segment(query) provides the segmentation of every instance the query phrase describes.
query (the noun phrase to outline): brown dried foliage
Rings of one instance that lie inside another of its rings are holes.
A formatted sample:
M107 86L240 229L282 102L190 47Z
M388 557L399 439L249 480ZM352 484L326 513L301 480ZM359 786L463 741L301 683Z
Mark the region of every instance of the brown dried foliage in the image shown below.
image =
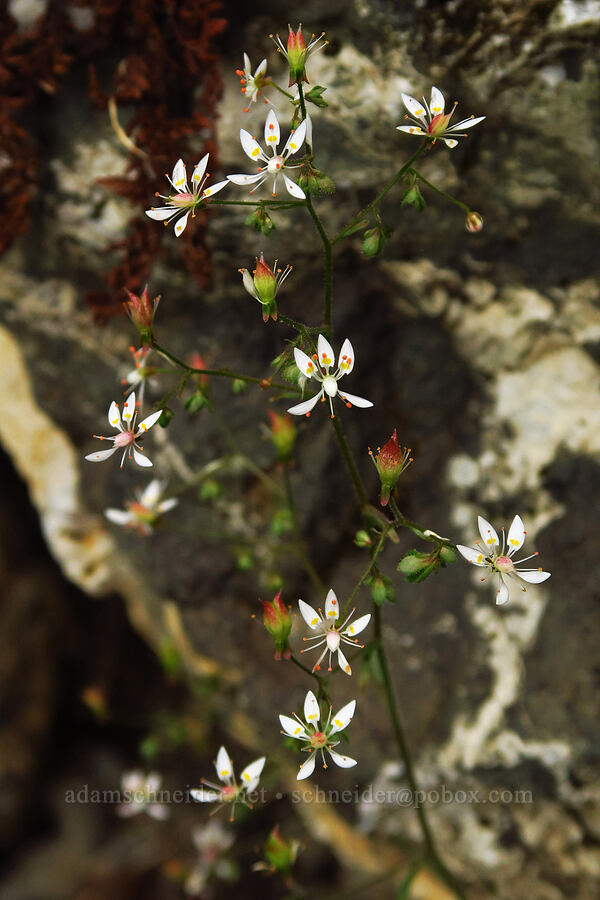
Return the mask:
M143 212L179 156L195 161L209 151L212 165L216 164L215 111L222 89L213 39L226 27L219 0L74 0L71 5L90 12L93 23L87 31L76 31L62 3L50 2L44 17L22 34L8 12L6 0L0 0L0 211L10 209L10 215L0 215L0 254L27 228L39 170L37 142L24 126L25 112L34 110L43 93L56 94L61 88L61 78L74 60L88 62L90 98L97 108L106 109L110 95L121 106L120 119L125 131L146 157L129 154L126 175L102 180L105 187L132 201L139 210L123 239L105 251L119 251L121 260L107 275L107 289L91 292L88 298L99 319L121 311L123 287L139 292L146 280L166 230L145 217ZM211 276L211 262L205 243L207 214L201 213L180 240L186 265L202 286ZM113 76L98 75L97 65L117 56Z

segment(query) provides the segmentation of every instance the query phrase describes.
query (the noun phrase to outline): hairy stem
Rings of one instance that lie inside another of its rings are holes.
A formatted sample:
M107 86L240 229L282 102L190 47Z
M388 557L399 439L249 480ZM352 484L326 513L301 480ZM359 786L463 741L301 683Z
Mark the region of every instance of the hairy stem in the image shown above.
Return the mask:
M299 525L296 506L293 494L289 462L284 462L283 468L284 489L288 507L291 515L293 531L296 543L295 544L296 552L302 563L314 587L318 594L323 594L326 587L309 559Z
M368 500L362 481L340 423L338 417L333 417L330 421L332 422L340 448L356 491L361 509L367 504Z
M437 187L423 176L418 170L411 168L410 173L412 174L430 189L447 200L459 207L467 213L471 211L469 206L465 204L456 198Z

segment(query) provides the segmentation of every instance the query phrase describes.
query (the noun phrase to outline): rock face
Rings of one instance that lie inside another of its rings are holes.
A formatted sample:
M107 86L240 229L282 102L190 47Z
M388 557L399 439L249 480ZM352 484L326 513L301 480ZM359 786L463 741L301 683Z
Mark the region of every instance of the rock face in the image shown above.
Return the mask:
M316 163L336 181L337 194L314 202L329 234L337 232L417 148L412 138L395 130L403 114L401 91L419 96L435 83L468 114L488 116L454 151L440 146L424 155L422 174L484 215L483 232L466 234L461 210L424 188L427 209L401 208L402 186L390 192L380 209L392 235L381 259L364 259L356 236L335 246L334 346L349 336L358 356L349 389L373 400L374 410L342 410L341 419L375 504L378 490L366 448L383 443L395 427L416 458L401 482L399 504L405 514L460 543L473 543L478 513L499 526L521 513L533 549L553 578L497 609L491 588L460 563L419 585L398 584L399 603L384 610L395 686L424 789L452 791L452 799L433 803L431 817L442 847L474 898L595 899L600 875L596 623L599 567L593 499L600 488L598 214L598 64L590 50L600 31L600 6L589 2L504 3L400 4L364 1L329 5L326 21L309 24L327 30L331 45L309 61L310 83L327 85L328 109L312 111ZM277 506L269 479L283 481L263 429L268 407L283 412L287 403L253 387L235 396L227 380L210 380L216 413L188 414L177 399L168 401L176 414L168 430L154 429L145 444L158 475L182 493L177 514L149 541L111 527L102 516L106 506L120 507L147 478L144 472L83 462L127 371L132 332L124 318L99 327L82 299L107 268L106 248L120 239L135 209L93 181L125 173L127 154L102 114L91 115L79 79L68 77L56 107L55 141L46 161L44 199L30 231L2 258L0 285L1 444L27 484L51 551L68 578L95 598L117 591L124 598L132 622L158 652L173 647L191 678L220 677L237 714L254 716L251 730L236 737L251 746L260 732L276 745L275 713L300 703L307 685L298 669L271 661L260 627L248 619L281 576L286 601L324 602L295 558L274 556ZM207 228L214 269L212 288L200 293L182 265L183 245L170 235L152 273L150 291L163 297L157 318L160 342L181 358L197 350L211 364L263 377L293 331L279 323L262 324L258 305L244 293L238 272L260 252L295 266L278 299L281 313L317 326L323 318L320 241L305 210L273 213L276 229L267 239L244 227L240 208L214 208ZM342 467L327 418L320 409L300 427L291 479L301 531L319 577L347 596L367 563L351 540L359 524L351 485ZM221 172L246 171L238 138L240 124L260 136L264 122L260 102L245 118L233 73L245 48L255 62L268 52L270 71L283 84L282 65L264 36L292 13L272 2L272 17L240 23L222 50L225 85L218 127ZM383 706L371 685L359 698L351 748L361 760L359 781L396 789L403 786ZM362 802L355 815L366 832L420 840L412 810ZM13 628L29 605L26 578L1 625ZM402 553L419 543L406 538L388 549L381 568L392 577ZM7 671L16 673L29 653L39 658L52 650L32 637L20 660L8 658ZM176 385L168 370L146 396L153 403ZM40 722L52 707L52 677L44 683ZM337 681L336 701L355 697L356 685ZM86 110L86 128L66 134L75 111ZM32 718L40 699L23 690ZM243 189L230 187L227 199L247 199ZM369 604L367 589L357 595L359 609ZM462 803L458 791L480 798Z

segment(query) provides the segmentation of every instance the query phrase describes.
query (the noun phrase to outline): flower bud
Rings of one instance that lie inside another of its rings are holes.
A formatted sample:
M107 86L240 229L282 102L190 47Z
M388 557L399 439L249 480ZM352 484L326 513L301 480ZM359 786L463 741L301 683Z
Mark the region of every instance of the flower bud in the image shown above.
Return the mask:
M286 414L281 415L276 413L272 410L268 410L270 421L270 425L269 434L277 452L278 459L283 462L289 460L292 454L296 437L296 428L291 417Z
M123 303L124 307L132 322L137 329L143 346L147 346L152 344L152 331L153 321L160 299L160 295L151 301L148 296L147 284L139 297L127 289L125 289L129 299Z
M483 217L477 212L473 211L469 211L465 219L465 227L468 232L473 233L481 231L483 227Z
M308 83L308 78L305 71L305 67L307 55L307 48L301 30L301 24L295 33L289 24L288 26L289 31L286 50L286 54L289 67L289 86L303 81Z
M245 224L250 227L266 236L268 236L272 230L274 230L276 226L266 210L262 207L258 207L245 218Z
M370 536L366 530L360 530L356 533L354 541L355 545L361 548L369 548L372 544L372 540Z
M291 651L289 647L288 640L292 625L292 620L290 611L283 602L281 596L281 591L278 592L272 601L262 601L264 610L264 625L269 634L273 637L275 646L275 659L279 660L283 658L289 659L291 655Z
M426 204L425 200L420 190L419 186L415 183L405 193L401 202L401 206L412 205L421 211L425 208Z
M280 873L285 877L289 875L291 869L295 862L299 848L299 842L295 840L287 840L283 838L279 830L279 826L275 826L269 835L265 843L264 850L266 860L270 868Z
M252 274L246 269L239 270L242 275L243 285L247 292L261 303L263 310L263 321L267 322L269 318L277 319L276 295L280 286L291 272L293 267L288 265L284 270L277 269L277 260L275 264L276 273L265 261L262 251L260 255L256 260L256 266Z
M300 173L297 183L305 192L316 196L323 195L333 194L336 189L334 181L328 175L317 169L308 162L302 164Z
M386 229L379 227L365 230L363 242L363 252L366 257L375 257L381 253L385 245L389 233Z
M388 504L391 492L395 487L400 476L412 461L409 448L399 446L397 439L396 428L389 440L382 448L378 448L376 456L369 450L371 456L377 469L381 483L380 503L383 507Z

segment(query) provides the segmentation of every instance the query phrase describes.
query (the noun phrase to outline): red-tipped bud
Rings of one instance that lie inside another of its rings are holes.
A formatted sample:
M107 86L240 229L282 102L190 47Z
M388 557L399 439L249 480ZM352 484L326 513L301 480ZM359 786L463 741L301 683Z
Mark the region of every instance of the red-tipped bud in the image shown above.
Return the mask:
M301 24L296 32L288 25L289 30L287 43L286 54L289 67L289 86L302 81L309 83L305 70L307 54L307 48L302 33Z
M390 495L402 473L412 461L409 448L402 447L398 444L396 428L391 437L383 447L378 449L376 456L370 451L379 475L381 483L381 491L380 500L382 507L388 504Z
M276 413L272 410L268 410L270 421L270 425L269 434L276 449L279 460L283 462L289 460L292 454L296 437L296 428L291 417L286 414L281 415Z
M279 871L283 876L288 876L292 867L295 862L299 848L299 843L295 840L287 840L283 838L279 830L279 826L276 825L269 835L265 843L265 856L271 870Z
M473 233L481 231L483 227L483 218L477 211L469 211L465 219L465 227L468 232Z
M160 300L160 295L151 301L148 296L148 290L146 285L140 297L125 289L129 299L123 303L124 307L132 322L137 329L143 346L151 345L152 341L152 329L154 317Z
M269 634L273 637L275 646L275 659L279 660L282 658L288 659L291 655L291 651L289 647L288 640L292 625L292 621L290 611L283 602L281 595L281 591L279 591L272 601L262 601L264 612L264 625Z

